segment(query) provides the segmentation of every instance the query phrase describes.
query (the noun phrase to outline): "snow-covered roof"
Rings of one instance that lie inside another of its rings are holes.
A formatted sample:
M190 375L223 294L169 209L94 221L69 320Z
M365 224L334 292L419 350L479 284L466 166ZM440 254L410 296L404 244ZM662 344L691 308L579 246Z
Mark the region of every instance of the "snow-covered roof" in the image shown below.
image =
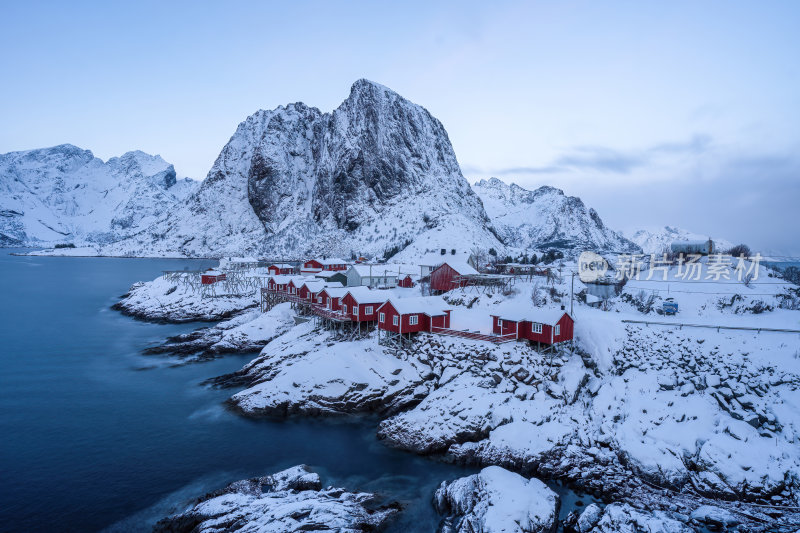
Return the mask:
M377 265L359 264L357 265L351 265L350 269L354 269L362 277L397 277L398 273L398 269L397 266L387 265Z
M223 272L215 270L209 270L207 271L202 273L202 275L211 276L219 276L224 274Z
M704 240L677 240L672 242L671 245L692 246L702 246L708 244L708 239Z
M275 267L281 269L291 269L295 268L291 265L289 264L279 263L281 264L272 264L268 266L271 267Z
M274 275L270 278L277 284L287 284L292 281L294 281L294 284L299 286L303 283L307 281L313 281L313 278L303 276L289 275Z
M372 290L364 286L359 286L355 287L349 287L348 291L355 300L360 303L382 303L388 300L389 294L383 291L377 290Z
M324 291L329 296L335 298L340 298L348 293L348 288L344 287L328 286L330 287L325 287Z
M502 319L517 322L526 321L550 325L555 325L564 314L569 314L565 311L557 308L530 308L526 309L514 308L507 309L498 311L491 314Z
M402 315L419 313L431 316L438 316L446 314L445 311L451 309L440 296L428 296L426 297L392 298L386 303L390 303L395 310Z
M313 281L307 281L303 283L303 286L307 287L310 292L316 293L320 291L328 285L328 284L321 280L315 280ZM342 284L337 284L340 285Z
M322 271L315 274L316 279L317 278L329 278L336 275L344 275L344 272L340 271Z
M451 260L447 260L443 262L461 275L471 275L478 274L478 271L471 266L467 263L463 261Z

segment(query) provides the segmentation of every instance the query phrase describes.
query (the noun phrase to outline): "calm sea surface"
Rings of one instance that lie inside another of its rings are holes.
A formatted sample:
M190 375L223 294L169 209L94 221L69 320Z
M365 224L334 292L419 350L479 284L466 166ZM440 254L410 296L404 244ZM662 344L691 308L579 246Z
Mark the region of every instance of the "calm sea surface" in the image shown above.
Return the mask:
M234 392L213 390L200 385L205 379L238 369L255 355L231 356L211 362L179 366L166 356L141 356L141 350L171 335L192 330L202 324L162 325L134 320L109 309L134 281L154 279L163 270L198 269L215 263L197 260L20 257L8 255L12 250L0 249L0 531L146 531L162 516L183 509L191 499L238 479L264 475L295 464L308 463L322 474L324 482L354 490L375 491L408 504L403 517L393 524L393 531L433 531L439 520L429 503L434 489L442 481L475 472L386 448L375 439L375 419L343 422L303 420L283 422L244 419L225 410L221 403ZM564 513L576 496L555 486L565 499Z

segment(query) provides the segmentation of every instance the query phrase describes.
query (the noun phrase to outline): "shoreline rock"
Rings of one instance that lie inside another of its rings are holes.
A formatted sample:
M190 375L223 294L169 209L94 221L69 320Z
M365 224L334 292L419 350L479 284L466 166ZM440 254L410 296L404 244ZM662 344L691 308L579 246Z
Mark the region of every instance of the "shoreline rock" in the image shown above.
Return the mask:
M304 465L299 465L271 475L234 482L220 490L212 492L200 498L187 510L160 520L152 530L156 533L212 533L235 530L258 531L262 533L330 529L344 532L373 531L381 528L401 510L397 501L379 505L374 494L349 492L342 488L323 487L319 476Z
M443 482L435 492L433 503L438 513L446 517L439 529L439 533L470 533L478 531L485 533L553 533L557 529L560 504L559 496L539 480L534 478L528 479L497 466L490 466L475 474L450 481Z

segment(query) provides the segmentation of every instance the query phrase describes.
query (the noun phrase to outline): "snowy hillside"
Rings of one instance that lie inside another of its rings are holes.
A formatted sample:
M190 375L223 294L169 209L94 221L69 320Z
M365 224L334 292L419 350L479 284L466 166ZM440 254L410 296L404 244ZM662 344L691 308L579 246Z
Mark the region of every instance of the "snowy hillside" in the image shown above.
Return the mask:
M481 180L473 184L473 189L481 199L488 215L510 248L538 250L556 248L579 251L584 250L626 252L638 251L636 246L616 232L605 226L596 211L586 207L580 198L567 196L560 190L546 185L531 192L515 184L508 184L496 178Z
M174 255L178 252L189 256L330 254L347 256L352 251L376 255L413 241L408 253L442 248L501 247L480 202L463 177L444 127L424 109L385 87L364 79L353 84L349 97L330 114L299 102L268 111L258 111L242 122L217 159L201 187L182 208L152 230L103 251L115 255Z
M0 246L41 245L60 243L106 243L126 237L150 225L190 194L197 184L191 180L177 181L174 167L160 157L134 151L104 162L89 151L70 145L60 145L55 147L0 154Z
M662 253L668 249L670 244L675 241L704 240L709 239L709 235L694 233L680 228L668 226L663 227L645 228L633 232L628 235L629 239L641 247L645 254L657 254ZM722 251L732 248L733 244L729 241L711 236L712 239Z

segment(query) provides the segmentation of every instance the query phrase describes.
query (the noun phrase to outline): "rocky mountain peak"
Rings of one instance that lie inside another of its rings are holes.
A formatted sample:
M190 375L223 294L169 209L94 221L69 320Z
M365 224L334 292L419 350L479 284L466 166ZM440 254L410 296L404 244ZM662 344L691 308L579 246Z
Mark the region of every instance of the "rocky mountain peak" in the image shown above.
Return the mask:
M508 184L496 177L476 182L473 188L480 197L490 218L508 245L522 250L555 248L577 251L585 249L608 251L630 251L638 249L635 245L617 233L607 228L596 211L587 208L580 198L566 195L561 189L549 186L543 186L531 191L512 183Z
M343 103L329 114L299 102L268 111L258 111L242 122L221 152L204 183L183 211L174 214L143 243L125 243L132 247L160 247L171 253L183 251L189 255L214 255L252 253L301 255L309 253L348 255L355 251L378 255L408 246L419 253L444 247L501 247L480 201L464 178L444 127L422 107L379 84L366 80L357 80Z

